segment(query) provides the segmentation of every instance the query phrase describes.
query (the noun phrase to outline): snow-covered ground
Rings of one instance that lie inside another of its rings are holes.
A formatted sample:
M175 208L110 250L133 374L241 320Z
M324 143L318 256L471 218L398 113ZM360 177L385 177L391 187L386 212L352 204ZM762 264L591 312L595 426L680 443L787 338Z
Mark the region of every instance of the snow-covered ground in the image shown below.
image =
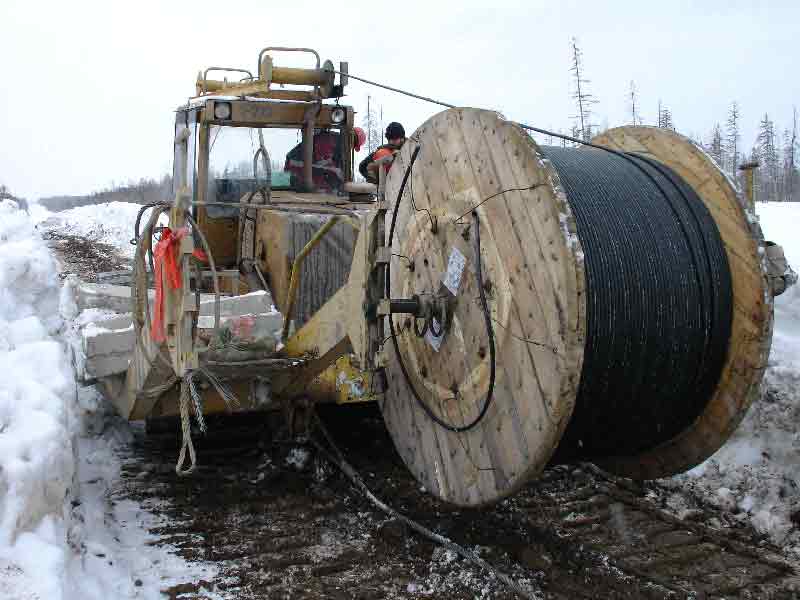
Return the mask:
M710 459L687 473L662 483L674 491L669 503L679 514L689 506L684 495L687 487L705 500L733 513L736 518L750 522L759 531L769 536L772 541L792 552L800 554L800 424L800 285L796 285L775 299L775 318L773 342L765 378L765 395L751 407L743 422L727 444ZM756 208L765 238L784 246L785 256L796 271L800 265L800 203L759 203Z
M129 243L138 205L119 203L82 207L52 214L33 205L30 217L7 201L0 203L0 598L61 600L159 597L159 590L176 582L211 577L202 565L186 563L156 544L147 529L158 523L157 515L129 500L113 498L121 467L114 449L128 440L129 426L109 415L94 390L76 387L66 342L87 314L79 315L58 280L56 261L33 225L111 244L130 257L133 248ZM800 552L800 487L800 433L800 284L775 301L775 334L766 379L768 394L755 404L732 439L716 455L688 473L662 482L669 496L668 503L677 513L689 506L686 489L755 526L789 551ZM791 265L800 266L800 242L795 231L800 224L800 204L761 204L757 209L766 238L783 245Z
M102 204L82 206L59 212L50 212L33 203L30 216L43 228L63 234L73 235L114 246L125 258L133 258L136 247L129 242L134 236L134 228L136 217L142 205L122 202L112 202ZM151 208L142 215L141 228L148 222ZM160 218L166 224L166 215Z
M70 295L61 292L56 260L34 227L33 220L10 201L0 201L0 598L27 600L98 600L112 598L156 598L165 586L210 575L198 564L189 565L156 544L148 530L159 518L130 500L114 501L112 494L121 472L114 448L125 441L128 426L109 416L94 390L76 386L67 339L73 334L78 312Z

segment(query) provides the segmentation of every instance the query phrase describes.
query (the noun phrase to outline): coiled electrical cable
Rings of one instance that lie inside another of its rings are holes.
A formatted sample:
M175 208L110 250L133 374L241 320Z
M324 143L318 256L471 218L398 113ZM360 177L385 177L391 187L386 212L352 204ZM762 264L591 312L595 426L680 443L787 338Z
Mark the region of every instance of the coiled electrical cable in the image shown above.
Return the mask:
M643 156L629 154L520 122L516 123L523 129L582 145L585 149L545 148L560 177L576 219L577 231L585 255L587 316L586 344L579 391L573 416L559 448L559 453L588 456L629 454L652 448L678 434L696 419L711 398L722 371L730 339L733 305L731 276L727 256L716 224L696 192L669 168ZM352 79L448 108L456 105L349 74ZM404 377L409 378L400 357ZM401 191L410 172L406 171Z
M727 353L732 317L732 284L727 257L716 223L695 191L669 168L644 157L586 149L541 147L558 174L576 221L577 231L585 257L587 325L583 365L575 410L559 449L561 456L592 457L636 453L663 443L681 432L699 416L714 392Z

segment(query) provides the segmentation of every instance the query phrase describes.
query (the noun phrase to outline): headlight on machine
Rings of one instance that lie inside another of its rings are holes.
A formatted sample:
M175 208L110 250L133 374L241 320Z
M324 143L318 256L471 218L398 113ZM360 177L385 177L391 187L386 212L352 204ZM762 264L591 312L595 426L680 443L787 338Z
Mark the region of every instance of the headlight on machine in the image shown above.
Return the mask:
M214 118L218 120L225 120L230 119L232 110L230 102L216 102L214 105Z
M341 107L336 107L331 110L330 119L333 124L339 124L345 121L346 117L346 110Z

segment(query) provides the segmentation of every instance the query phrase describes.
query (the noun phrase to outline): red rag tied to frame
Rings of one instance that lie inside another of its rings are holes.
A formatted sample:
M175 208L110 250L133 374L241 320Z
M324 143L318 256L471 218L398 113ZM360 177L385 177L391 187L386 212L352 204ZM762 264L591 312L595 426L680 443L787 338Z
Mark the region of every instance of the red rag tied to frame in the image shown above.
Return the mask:
M151 324L151 338L155 341L160 343L165 341L164 322L164 300L163 279L162 275L166 268L166 279L171 289L179 289L182 285L182 276L180 264L177 258L177 244L190 232L186 226L174 231L167 227L163 229L161 237L154 250L155 305L154 314Z

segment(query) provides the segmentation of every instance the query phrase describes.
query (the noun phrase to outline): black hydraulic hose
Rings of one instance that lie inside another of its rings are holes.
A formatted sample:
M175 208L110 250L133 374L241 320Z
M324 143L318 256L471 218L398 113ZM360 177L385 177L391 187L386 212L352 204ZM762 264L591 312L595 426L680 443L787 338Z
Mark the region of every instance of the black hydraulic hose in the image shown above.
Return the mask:
M466 432L474 428L482 421L489 409L494 398L494 390L496 375L496 353L491 316L486 297L483 283L480 236L480 222L477 210L472 211L475 228L475 243L476 277L487 333L489 348L490 372L488 388L483 404L477 416L471 422L461 425L454 425L442 419L433 410L422 398L411 380L397 341L397 334L392 317L388 317L391 336L397 360L404 378L416 401L430 419L446 430L458 433ZM420 150L418 145L413 152L400 185L393 211L387 246L392 247L399 206L413 167ZM387 298L391 298L390 272L390 263L387 263L385 275L385 294Z

